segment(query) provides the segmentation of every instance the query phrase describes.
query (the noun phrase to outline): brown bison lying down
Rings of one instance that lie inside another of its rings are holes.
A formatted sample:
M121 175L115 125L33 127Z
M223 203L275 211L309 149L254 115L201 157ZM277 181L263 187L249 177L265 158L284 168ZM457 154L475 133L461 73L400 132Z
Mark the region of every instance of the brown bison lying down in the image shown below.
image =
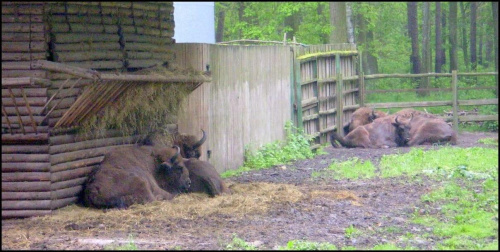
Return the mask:
M201 155L200 146L204 143L206 139L206 135L205 130L201 129L203 135L202 136L199 140L196 136L187 134L182 134L176 133L174 136L174 140L173 144L181 147L181 155L185 158L199 158Z
M396 130L398 125L398 120L396 115L390 115L379 118L368 124L359 126L344 137L339 136L336 132L333 132L330 138L330 142L334 148L341 147L335 142L338 141L343 146L349 148L354 148L358 147L363 148L384 148L401 146L405 143Z
M431 114L420 114L410 118L410 120L402 122L399 126L402 138L406 145L411 146L427 144L438 144L449 143L455 145L457 141L457 135L450 125L448 124L442 119Z
M90 175L83 191L83 195L82 200L84 205L99 208L111 208L113 207L124 208L136 203L144 203L156 200L170 200L179 192L187 190L190 186L189 172L185 166L178 147L173 148L148 146L136 146L117 147L108 153L98 169L94 173Z
M382 111L377 110L373 110L372 108L365 107L361 107L354 111L349 122L345 127L344 125L344 134L347 134L352 131L359 126L365 125L370 123L374 121L375 119L387 116L387 114Z
M189 171L189 176L191 181L191 185L187 192L201 192L206 193L212 197L224 193L228 193L230 192L223 181L219 174L216 170L215 167L208 162L199 160L195 158L192 158L183 160L185 165Z
M176 128L168 137L168 141L164 139L165 135L158 131L151 132L142 140L142 144L147 145L165 145L169 146L174 145L179 146L181 150L180 153L182 157L187 158L198 158L201 156L201 152L200 148L202 144L206 141L206 135L205 130L201 129L202 133L202 137L200 139L194 135L184 134L179 133Z

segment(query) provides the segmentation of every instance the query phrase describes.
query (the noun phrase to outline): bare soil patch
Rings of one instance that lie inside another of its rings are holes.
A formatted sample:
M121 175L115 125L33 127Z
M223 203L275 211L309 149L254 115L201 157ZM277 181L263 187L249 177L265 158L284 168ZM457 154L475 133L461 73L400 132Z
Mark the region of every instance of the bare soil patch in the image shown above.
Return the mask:
M420 204L420 196L432 190L437 185L430 180L409 183L405 178L357 180L335 180L331 178L311 178L311 172L325 170L334 159L342 161L355 157L377 164L383 155L408 152L411 148L367 149L337 149L326 147L328 154L319 156L314 159L297 161L292 164L248 173L226 180L234 190L235 194L209 198L205 195L183 195L170 202L155 202L147 205L134 207L128 210L102 210L88 209L75 205L64 208L50 216L31 218L2 220L2 249L103 249L110 245L116 246L133 242L140 249L225 249L235 235L260 249L275 249L291 240L303 240L332 243L338 247L351 246L358 248L371 248L377 244L388 242L400 244L399 235L408 232L415 234L430 232L429 228L410 223L410 216ZM483 138L498 138L498 133L464 133L459 134L457 147L481 147L498 148L494 146L476 142ZM404 242L420 249L430 249L439 241L438 237L417 238ZM351 226L364 231L361 235L347 237L344 230ZM425 148L441 148L438 146L425 146Z

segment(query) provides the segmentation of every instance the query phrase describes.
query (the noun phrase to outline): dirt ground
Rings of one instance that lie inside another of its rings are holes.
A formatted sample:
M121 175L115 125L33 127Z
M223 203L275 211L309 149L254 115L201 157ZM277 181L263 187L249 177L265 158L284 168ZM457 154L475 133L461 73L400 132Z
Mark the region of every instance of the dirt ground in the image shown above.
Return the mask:
M408 220L416 208L428 211L439 210L423 206L419 201L421 195L433 189L435 182L425 180L413 183L402 179L338 180L322 177L312 177L311 172L326 169L334 158L342 162L353 156L368 160L377 165L382 155L408 152L411 148L369 149L335 149L330 146L324 149L328 154L319 156L311 160L302 160L291 164L258 171L249 172L235 178L227 179L227 184L238 184L262 182L291 185L308 195L295 202L274 202L266 212L235 215L223 214L213 214L193 219L175 219L168 222L158 221L149 221L139 216L132 216L138 220L126 230L121 229L117 230L89 218L87 225L66 224L62 226L55 226L38 218L16 219L2 220L2 249L101 249L126 244L132 240L139 249L175 249L210 250L225 249L235 235L258 249L276 249L291 240L304 240L318 242L329 242L340 248L353 245L357 248L371 248L375 245L390 242L403 246L412 246L424 250L432 248L441 238L418 234L431 233L432 229L412 223ZM496 146L480 144L476 141L485 138L498 138L498 133L469 133L465 132L458 135L458 147L471 147L475 146L497 148ZM363 231L360 235L346 236L345 229L351 226ZM408 232L415 235L407 240L399 238ZM325 197L329 193L336 193L336 197ZM314 196L306 192L321 192ZM427 146L424 148L440 148L433 146Z

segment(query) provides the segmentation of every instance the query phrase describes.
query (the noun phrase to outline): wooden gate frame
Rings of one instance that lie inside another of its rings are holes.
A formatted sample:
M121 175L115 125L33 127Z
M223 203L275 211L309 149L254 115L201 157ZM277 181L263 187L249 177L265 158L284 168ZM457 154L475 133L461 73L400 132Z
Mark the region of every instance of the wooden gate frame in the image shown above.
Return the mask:
M356 65L353 59L350 65L351 69L346 69L348 66L341 67L341 57L358 56L358 51L334 50L295 57L293 65L292 107L294 122L297 127L303 128L305 133L311 135L315 140L311 148L316 149L326 142L331 132L336 130L339 134L343 135L343 130L337 130L338 128L342 129L344 125L354 110L361 106L354 100L358 100L358 94L359 90L357 82L351 82L347 87L344 81L354 81L359 79L356 73ZM323 63L326 67L326 71L333 73L334 77L325 72L321 74L327 74L326 78L319 76L319 60L333 59L334 65L327 61ZM302 86L313 84L313 97L303 100ZM305 64L312 62L312 78L304 81L301 71L305 71ZM317 121L315 129L311 129L307 122L313 120ZM320 97L322 89L327 89L330 94ZM314 108L315 112L305 116L303 112ZM324 85L334 84L334 95L329 86ZM346 95L350 96L347 99L351 100L350 104L346 104ZM329 123L332 119L331 114L335 114L333 123ZM321 107L326 107L326 110L321 110ZM334 100L333 104L330 102Z

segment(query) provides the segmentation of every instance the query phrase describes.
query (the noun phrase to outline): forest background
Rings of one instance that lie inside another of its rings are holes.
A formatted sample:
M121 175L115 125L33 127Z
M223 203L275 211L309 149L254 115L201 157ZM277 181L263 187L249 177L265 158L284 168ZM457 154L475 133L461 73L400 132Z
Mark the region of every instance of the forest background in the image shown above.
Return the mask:
M453 70L463 73L470 72L498 72L498 2L215 2L216 24L216 42L223 42L239 40L254 40L283 42L286 34L286 41L309 45L336 43L355 43L362 56L363 74L449 73ZM386 79L367 84L367 89L429 88L450 88L450 78L428 78L422 81L410 79ZM497 89L468 91L460 93L460 99L477 99L498 98L498 75L483 77L459 78L459 87L489 86ZM451 100L451 93L430 92L413 96L401 93L392 95L382 94L367 95L368 102L385 102L430 100ZM498 114L498 105L487 105L479 108L479 114ZM498 122L486 122L488 130L498 130ZM431 108L430 112L441 113L449 108ZM463 109L477 109L464 106Z
M462 71L495 71L495 52L498 42L498 2L493 2L215 2L216 20L216 42L245 39L275 41L283 41L284 33L287 33L287 41L292 42L294 36L298 43L309 45L335 43L356 43L359 50L363 52L365 74L390 73L450 72L453 68Z

